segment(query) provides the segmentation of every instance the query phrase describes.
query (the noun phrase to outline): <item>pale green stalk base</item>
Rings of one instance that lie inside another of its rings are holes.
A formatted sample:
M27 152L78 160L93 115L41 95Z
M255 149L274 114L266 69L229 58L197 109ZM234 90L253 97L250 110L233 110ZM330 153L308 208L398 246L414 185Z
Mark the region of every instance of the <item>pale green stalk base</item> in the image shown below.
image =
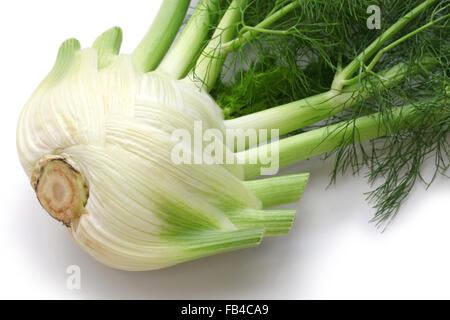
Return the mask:
M245 209L228 212L227 215L233 223L240 229L260 228L264 228L265 232L265 236L285 235L289 233L295 218L296 210L258 210L246 208Z
M154 21L151 27L141 42L135 50L133 54L133 59L136 69L145 72L151 71L156 69L170 47L180 28L186 14L190 1L188 0L164 0Z
M223 232L205 231L200 233L180 235L172 239L179 243L179 247L178 260L174 263L179 263L225 252L259 245L266 231L262 228L257 229L253 228L251 229Z
M101 35L97 38L92 47L97 50L98 58L98 68L101 69L105 68L113 62L115 55L116 57L119 53L122 41L122 30L118 27L114 27Z
M309 178L309 173L304 173L302 174L298 174L278 176L269 178L247 181L245 181L246 186L261 200L264 208L266 208L299 201Z
M68 72L74 63L75 62L77 53L79 52L81 47L79 41L75 39L68 39L62 43L59 49L56 61L54 66L43 82L40 86L40 88L45 85L49 85L57 83L66 76Z

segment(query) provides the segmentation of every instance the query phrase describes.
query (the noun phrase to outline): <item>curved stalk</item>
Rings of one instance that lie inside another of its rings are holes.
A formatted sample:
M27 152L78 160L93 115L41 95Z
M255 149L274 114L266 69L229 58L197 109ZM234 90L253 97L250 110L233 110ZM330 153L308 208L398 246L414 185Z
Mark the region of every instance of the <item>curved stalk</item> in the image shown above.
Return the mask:
M189 79L205 90L210 91L219 77L223 64L228 54L227 52L223 52L220 47L224 43L231 40L235 35L237 30L234 26L241 18L243 9L247 3L247 0L233 0L220 22L216 30L207 46L203 51L198 60L195 67L186 78Z
M200 0L200 1L188 23L178 39L172 48L168 53L159 66L158 69L178 79L185 77L193 63L194 58L196 57L210 29L212 21L212 14L217 11L217 7L220 5L220 0Z
M170 47L180 28L186 14L190 0L164 0L152 25L144 38L134 51L133 55L133 59L135 67L142 72L146 72L154 70L159 64Z

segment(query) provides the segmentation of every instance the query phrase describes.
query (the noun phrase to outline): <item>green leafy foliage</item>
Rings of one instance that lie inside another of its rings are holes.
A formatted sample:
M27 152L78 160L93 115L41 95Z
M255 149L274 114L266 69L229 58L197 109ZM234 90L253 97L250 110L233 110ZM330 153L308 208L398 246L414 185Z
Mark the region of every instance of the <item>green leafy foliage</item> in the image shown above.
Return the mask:
M407 130L392 130L392 134L368 144L355 143L346 146L353 141L342 141L342 146L325 157L333 156L335 165L331 175L333 183L338 175L350 171L355 175L365 168L369 180L375 187L367 196L377 209L374 221L381 225L389 221L398 211L400 205L412 189L416 181L421 180L429 184L438 173L445 174L449 166L449 135L450 131L449 94L450 47L448 37L450 33L448 16L450 4L448 0L438 1L414 18L382 47L415 31L431 21L441 18L439 22L411 36L385 53L366 77L365 71L370 59L360 65L360 70L355 76L360 78L354 86L356 92L352 98L360 101L351 108L328 119L325 124L332 124L339 121L356 119L361 116L380 111L388 122L390 112L396 107L407 104L413 104L421 115ZM372 1L356 0L314 1L299 1L299 6L287 15L259 33L253 40L229 56L222 70L222 76L213 89L211 93L223 110L227 119L234 118L309 97L328 90L340 68L352 61L386 30L423 1ZM240 36L278 9L294 1L255 1L249 1L243 12L242 20L236 27ZM383 83L383 72L401 64L406 66L399 84L386 90ZM369 16L366 9L371 5L378 5L381 10L381 30L369 30L366 24ZM421 175L421 166L428 158L434 158L436 172L428 180ZM425 59L435 61L432 66L422 64ZM359 132L354 132L353 139L357 136Z

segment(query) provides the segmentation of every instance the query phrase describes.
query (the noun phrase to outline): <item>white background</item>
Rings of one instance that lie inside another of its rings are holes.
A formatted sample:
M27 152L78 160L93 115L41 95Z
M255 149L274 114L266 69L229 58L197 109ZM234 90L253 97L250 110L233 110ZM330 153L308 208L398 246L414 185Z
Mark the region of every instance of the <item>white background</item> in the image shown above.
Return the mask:
M15 144L15 126L22 106L52 66L60 43L70 37L77 37L84 47L89 46L100 33L115 25L122 26L124 33L122 52L131 52L144 34L155 15L160 1L123 0L31 1L18 0L0 2L0 103L1 113L0 244L0 298L81 299L123 298L128 299L250 299L381 298L450 298L450 181L439 177L427 192L421 184L413 192L396 219L383 234L368 222L374 212L364 200L363 192L369 190L364 178L347 176L339 179L337 186L326 189L331 162L322 163L315 158L282 171L292 173L309 171L312 177L301 202L286 207L299 210L296 222L288 236L265 239L259 247L206 258L158 271L135 273L113 270L98 263L84 253L73 243L59 224L53 220L40 208L17 158ZM71 291L66 288L66 268L71 264L80 265L82 274L81 290ZM429 173L432 167L431 161L424 169Z

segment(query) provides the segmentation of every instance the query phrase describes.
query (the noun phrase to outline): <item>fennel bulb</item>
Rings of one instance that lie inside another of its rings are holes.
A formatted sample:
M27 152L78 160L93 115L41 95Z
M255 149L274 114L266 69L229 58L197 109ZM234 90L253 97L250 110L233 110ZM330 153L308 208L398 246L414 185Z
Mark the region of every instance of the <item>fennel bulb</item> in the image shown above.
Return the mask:
M64 223L70 235L78 245L98 260L112 267L127 270L150 270L224 251L258 244L264 234L283 234L288 232L294 219L294 210L264 211L262 202L242 179L243 169L239 167L214 164L187 165L172 163L171 152L177 142L172 139L172 131L183 128L193 133L193 121L201 121L204 127L224 131L223 113L208 93L158 71L144 73L134 68L131 54L109 57L107 66L95 48L80 50L77 40L68 40L61 47L55 67L26 104L19 121L17 132L17 144L22 166L28 174L40 202L52 217ZM294 178L296 196L292 200L298 200L308 176L302 175ZM120 37L120 29L112 29L102 37Z
M448 45L443 36L449 15L444 13L448 6L444 0L398 2L391 17L387 17L391 24L374 36L357 30L367 24L360 16L366 13L366 0L339 0L325 3L307 0L277 1L201 0L183 31L169 50L182 24L189 0L164 0L152 27L132 55L119 54L122 34L118 27L101 34L91 48L81 49L77 40L68 40L62 44L55 66L25 106L18 123L17 146L20 160L42 206L54 218L62 223L76 243L100 262L121 270L152 270L221 252L257 245L264 236L287 234L292 226L295 210L267 210L267 208L299 200L308 179L307 173L248 181L261 175L266 164L259 155L267 154L282 167L320 154L337 152L336 166L331 177L350 168L357 173L362 165L368 165L370 182L386 175L386 181L371 194L377 201L376 222L390 221L420 175L419 167L428 154L435 153L437 173L448 168L448 143L446 141L449 131ZM178 129L194 137L197 123L218 143L218 149L231 156L232 163L222 163L220 156L206 153L206 161L194 161L195 164L173 161L173 152L181 145L188 159L205 159L205 151L173 138ZM376 146L369 157L359 142L385 137L394 143L385 143L380 155ZM247 57L250 60L244 73L242 68L233 68L234 59L227 60L236 51L244 65ZM227 139L222 140L228 130L238 130L237 138L245 141L236 146ZM270 133L250 140L249 130L265 130ZM297 133L277 141L272 141L276 132L282 135ZM229 85L222 80L229 73L235 79ZM326 126L308 127L328 118ZM414 40L421 45L416 48L411 43ZM362 148L362 161L357 149Z

